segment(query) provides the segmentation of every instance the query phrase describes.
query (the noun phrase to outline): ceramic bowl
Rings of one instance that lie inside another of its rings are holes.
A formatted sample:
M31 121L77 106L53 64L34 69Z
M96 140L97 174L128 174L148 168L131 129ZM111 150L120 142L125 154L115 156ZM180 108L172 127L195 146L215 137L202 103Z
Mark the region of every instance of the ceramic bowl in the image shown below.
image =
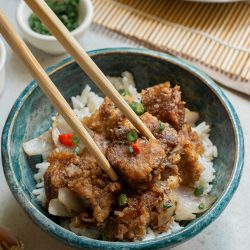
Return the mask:
M92 239L85 237L80 237L58 225L56 219L50 216L40 205L31 192L35 186L33 176L36 171L34 167L35 163L41 161L41 157L27 158L22 149L23 142L35 137L47 130L51 125L51 117L55 114L55 110L34 81L23 91L11 110L3 131L2 142L2 156L5 175L11 190L19 203L30 217L42 228L51 235L74 247L88 249L154 249L174 246L196 235L217 218L228 204L239 183L243 165L244 153L243 135L239 120L234 109L229 101L217 85L207 76L199 70L180 60L165 54L147 50L122 48L116 49L106 49L89 52L92 58L106 75L119 76L125 71L130 71L134 76L138 90L168 80L172 85L179 84L188 108L200 112L200 121L205 121L212 126L211 139L218 149L219 155L213 163L216 170L216 176L213 187L212 194L218 198L211 208L202 215L177 232L166 236L161 236L153 240L138 242L110 242ZM79 94L86 84L90 85L95 92L102 94L75 62L68 58L59 64L48 69L48 74L68 101L71 96Z
M20 1L17 10L16 15L17 23L23 34L25 39L32 45L48 54L57 55L61 54L66 53L65 49L62 46L56 39L54 36L40 34L32 30L29 25L28 19L32 12L32 10L28 7L24 1ZM71 32L74 37L79 41L82 36L91 23L93 16L93 6L91 0L79 0L79 25L76 29Z
M2 40L0 38L0 95L1 95L4 89L5 81L5 72L6 56L6 49L4 44Z

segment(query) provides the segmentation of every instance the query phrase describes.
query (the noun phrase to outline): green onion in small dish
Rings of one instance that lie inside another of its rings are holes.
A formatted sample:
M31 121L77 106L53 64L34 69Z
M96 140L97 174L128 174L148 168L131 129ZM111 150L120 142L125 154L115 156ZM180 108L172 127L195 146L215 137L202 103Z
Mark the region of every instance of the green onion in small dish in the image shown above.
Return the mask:
M75 29L79 26L78 19L79 12L78 11L79 0L65 0L61 1L57 0L45 0L48 5L62 22L67 28L69 31L73 31ZM30 28L34 31L41 34L47 35L51 35L51 34L47 28L41 21L33 12L29 17L28 21L29 21Z
M16 15L17 23L26 41L36 48L43 51L48 54L55 55L59 55L67 52L64 48L54 36L47 28L38 18L27 5L24 1L20 1L17 10ZM77 41L80 41L83 35L91 23L93 16L93 5L91 0L45 0L46 2L59 18L66 27L71 33Z

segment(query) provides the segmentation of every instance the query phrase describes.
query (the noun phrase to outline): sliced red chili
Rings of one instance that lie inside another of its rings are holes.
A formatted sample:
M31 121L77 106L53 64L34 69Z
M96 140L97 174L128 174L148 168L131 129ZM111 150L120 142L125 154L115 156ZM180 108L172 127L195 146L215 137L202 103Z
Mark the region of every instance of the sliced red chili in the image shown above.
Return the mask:
M137 139L132 145L133 150L135 154L140 154L140 151L139 142Z
M73 139L73 134L71 133L67 133L69 134L60 134L59 137L59 142L63 145L67 147L71 147L73 146L73 142L72 137Z

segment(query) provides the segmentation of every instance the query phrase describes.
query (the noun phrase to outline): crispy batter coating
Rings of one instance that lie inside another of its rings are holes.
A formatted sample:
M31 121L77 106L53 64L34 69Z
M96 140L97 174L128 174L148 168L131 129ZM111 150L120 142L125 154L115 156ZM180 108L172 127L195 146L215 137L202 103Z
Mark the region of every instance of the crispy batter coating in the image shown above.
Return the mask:
M46 195L49 200L53 198L57 197L58 189L62 187L66 187L73 191L77 197L85 201L87 200L91 208L92 208L93 216L98 223L103 223L110 213L112 205L115 199L115 194L120 191L121 185L117 182L112 182L107 175L98 165L93 157L86 151L80 157L74 154L66 153L58 153L54 152L48 159L50 166L44 176L45 181Z
M180 130L184 122L185 110L184 103L181 99L180 87L176 86L173 88L170 87L170 82L165 82L167 83L160 84L146 89L142 91L142 102L146 108L148 112L157 117L161 121L170 123L172 126L178 130Z
M165 232L168 228L168 224L171 220L176 208L176 202L175 198L172 194L166 182L157 182L150 187L147 191L128 197L128 204L123 208L119 208L115 211L113 216L109 219L106 225L105 232L105 236L107 240L134 241L141 240L145 234L148 227L150 227L154 230L158 232ZM169 203L169 209L163 206Z
M198 136L195 132L192 132L190 125L186 124L185 124L179 133L179 143L181 147L180 156L180 161L178 165L179 169L180 176L182 180L182 184L187 185L192 185L197 181L198 181L203 169L202 165L200 164L198 160L199 156L203 153L203 147L201 142Z
M125 117L122 113L114 104L108 97L105 97L103 104L101 105L99 109L101 118L104 125L104 128L106 132L107 136L107 138L112 140L114 136L114 131L117 126L119 121L122 121Z
M128 150L128 143L115 143L111 144L107 151L107 158L112 166L116 169L128 180L136 182L148 182L152 180L154 173L154 171L161 167L161 163L165 157L165 153L163 148L159 142L154 140L148 141L145 139L138 139L138 143L140 151L139 154L130 153Z

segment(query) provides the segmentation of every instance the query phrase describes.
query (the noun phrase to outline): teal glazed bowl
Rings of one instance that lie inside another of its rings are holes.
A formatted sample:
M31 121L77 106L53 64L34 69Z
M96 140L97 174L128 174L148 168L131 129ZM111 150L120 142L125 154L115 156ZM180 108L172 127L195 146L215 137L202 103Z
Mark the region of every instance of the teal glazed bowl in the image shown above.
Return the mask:
M58 225L56 218L50 216L40 205L32 194L35 184L33 177L35 170L34 165L42 159L39 157L27 158L22 149L22 143L39 135L48 129L51 124L51 118L56 112L35 81L31 82L18 98L11 111L5 125L2 136L2 156L4 172L10 188L15 197L26 212L40 227L51 235L69 245L77 248L92 249L147 249L170 248L187 240L199 233L218 217L228 204L239 184L244 158L244 145L242 131L236 112L227 98L216 84L205 74L181 60L165 54L143 49L121 48L105 49L88 52L90 56L106 75L115 76L120 76L123 71L130 71L134 76L138 90L165 81L170 81L172 85L179 84L188 108L200 112L200 121L205 121L212 126L211 139L218 149L219 156L215 159L214 164L216 171L216 176L211 194L216 196L217 200L209 210L177 232L172 234L158 237L157 239L139 242L110 242L92 239L78 236ZM57 65L48 69L49 75L66 99L70 102L70 97L79 94L86 84L91 85L92 89L101 95L97 88L80 68L72 59L68 58Z

